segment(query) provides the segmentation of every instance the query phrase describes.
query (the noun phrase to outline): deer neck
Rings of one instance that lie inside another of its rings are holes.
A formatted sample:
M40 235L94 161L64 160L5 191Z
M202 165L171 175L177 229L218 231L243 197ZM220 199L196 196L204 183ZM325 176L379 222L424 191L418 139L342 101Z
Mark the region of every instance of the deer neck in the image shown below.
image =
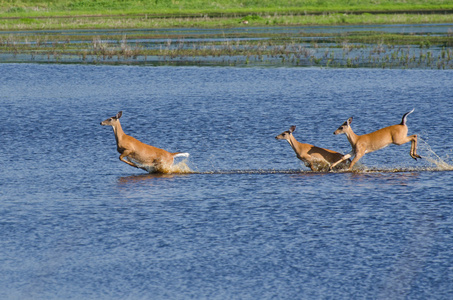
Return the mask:
M113 129L116 140L118 146L119 142L120 143L125 134L119 121L113 126Z
M294 137L293 135L290 135L290 138L287 140L288 142L291 146L295 152L297 154L298 154L300 149L297 148L297 145L300 144Z
M356 145L357 141L359 137L358 135L354 133L351 127L350 126L346 132L345 130L345 133L351 145L352 146Z

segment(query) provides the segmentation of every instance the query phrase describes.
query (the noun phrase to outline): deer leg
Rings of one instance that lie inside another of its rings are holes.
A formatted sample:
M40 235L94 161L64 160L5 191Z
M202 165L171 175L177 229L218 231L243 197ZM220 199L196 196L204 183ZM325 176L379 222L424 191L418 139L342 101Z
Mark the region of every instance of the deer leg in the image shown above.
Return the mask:
M401 139L397 140L396 139L393 143L397 145L401 145L406 143L410 141L411 143L411 145L410 156L416 160L418 159L416 158L420 158L422 157L416 154L417 142L417 135L410 135L412 136L407 136Z
M353 152L351 152L351 153L344 155L341 159L334 163L330 165L329 170L329 171L333 169L335 166L348 159L351 157Z
M128 151L124 151L119 157L120 160L136 168L139 168L139 166L138 166L134 163L129 160L127 160L123 157L126 157L132 152Z
M312 160L310 163L309 161L309 166L312 171L318 171L318 169L316 168L314 163L313 162Z
M366 147L365 147L361 145L357 147L356 148L355 156L354 158L351 162L349 166L348 170L352 170L353 166L365 155L366 151Z
M352 170L353 167L365 153L357 153L353 160L351 162L348 169L351 170Z
M411 139L411 150L410 154L412 158L416 159L419 158L421 159L422 157L416 153L417 147L417 135L412 135L408 137Z

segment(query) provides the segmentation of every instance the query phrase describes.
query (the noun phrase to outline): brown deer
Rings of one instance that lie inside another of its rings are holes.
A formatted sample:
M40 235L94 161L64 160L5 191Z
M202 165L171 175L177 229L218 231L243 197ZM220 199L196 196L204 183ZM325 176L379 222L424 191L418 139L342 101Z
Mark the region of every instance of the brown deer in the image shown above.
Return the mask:
M342 154L331 150L318 147L308 144L298 142L294 137L292 133L296 130L296 126L292 126L288 131L286 131L275 137L278 140L286 140L291 146L295 152L297 157L304 162L304 164L308 167L313 171L324 171L328 170L331 164L341 159L343 156ZM346 168L350 161L346 161L337 167L340 168Z
M352 168L359 159L366 154L383 148L391 144L401 145L410 141L411 143L410 156L416 160L421 157L416 153L417 145L417 135L413 135L407 136L408 130L406 123L407 116L414 111L414 109L403 115L401 123L396 125L389 126L367 134L362 135L358 135L354 133L350 125L352 121L352 117L342 124L334 133L336 135L345 133L352 147L352 151L344 156L336 162L331 165L330 169L334 168L336 165L349 158L355 156L350 165L348 166L350 171Z
M116 115L101 122L100 124L106 126L112 126L115 135L117 146L117 150L120 154L119 159L131 166L142 169L149 172L163 172L168 173L174 161L174 157L188 157L189 153L172 153L162 149L148 145L140 141L129 135L125 134L121 126L120 119L122 115L122 110L116 114Z

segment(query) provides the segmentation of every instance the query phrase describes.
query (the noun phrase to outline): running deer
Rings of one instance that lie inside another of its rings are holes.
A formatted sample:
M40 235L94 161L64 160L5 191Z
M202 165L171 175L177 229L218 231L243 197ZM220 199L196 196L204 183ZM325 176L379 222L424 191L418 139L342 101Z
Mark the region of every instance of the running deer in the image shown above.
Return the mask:
M308 144L298 142L294 137L292 133L295 131L296 126L292 126L288 131L286 131L275 137L278 140L286 140L291 146L295 152L297 157L304 162L304 164L308 167L313 171L323 171L328 169L331 164L341 159L343 156L342 154L331 150L318 147ZM345 161L337 167L340 168L346 168L350 161Z
M350 118L337 129L334 133L336 135L345 133L352 147L352 151L344 156L336 162L331 165L330 168L331 169L343 161L355 155L349 167L350 171L357 161L366 154L383 148L391 144L401 145L410 141L411 143L410 156L416 160L422 157L416 154L417 142L417 135L413 135L407 136L408 130L406 123L407 116L414 111L414 109L403 115L401 123L383 128L367 134L361 135L356 135L353 131L350 125L353 118Z
M117 115L101 122L100 124L106 126L112 126L115 135L117 146L117 150L120 154L119 159L131 166L142 169L149 172L168 172L174 161L174 157L188 157L189 153L171 153L165 150L143 143L131 136L124 133L119 120L122 115L122 110L116 114Z

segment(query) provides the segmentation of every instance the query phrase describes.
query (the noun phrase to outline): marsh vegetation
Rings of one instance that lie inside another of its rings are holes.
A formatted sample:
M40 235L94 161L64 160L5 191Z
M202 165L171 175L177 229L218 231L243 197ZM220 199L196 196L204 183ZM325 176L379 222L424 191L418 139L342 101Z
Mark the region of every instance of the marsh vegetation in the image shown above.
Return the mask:
M300 66L345 67L413 68L453 69L453 30L443 28L444 33L407 33L381 32L377 29L368 31L355 31L350 28L339 28L338 33L330 27L324 33L321 27L315 32L305 32L303 28L279 27L272 30L264 30L260 28L238 28L234 30L140 30L118 31L113 30L87 31L32 32L0 34L0 60L11 62L51 62L74 63L119 64L188 65L251 66Z

